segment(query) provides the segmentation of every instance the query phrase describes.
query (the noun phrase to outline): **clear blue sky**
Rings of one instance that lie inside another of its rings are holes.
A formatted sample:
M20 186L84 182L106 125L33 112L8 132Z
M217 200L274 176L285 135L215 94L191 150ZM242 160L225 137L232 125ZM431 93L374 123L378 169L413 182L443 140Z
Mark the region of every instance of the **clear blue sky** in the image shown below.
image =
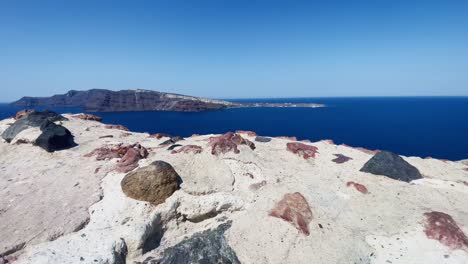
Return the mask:
M439 95L468 95L468 0L414 1L349 1L271 1L219 1L170 1L146 0L132 1L78 0L74 1L22 0L0 0L0 101L12 101L24 95L46 96L74 89L106 88L115 90L141 88L219 98L274 97Z

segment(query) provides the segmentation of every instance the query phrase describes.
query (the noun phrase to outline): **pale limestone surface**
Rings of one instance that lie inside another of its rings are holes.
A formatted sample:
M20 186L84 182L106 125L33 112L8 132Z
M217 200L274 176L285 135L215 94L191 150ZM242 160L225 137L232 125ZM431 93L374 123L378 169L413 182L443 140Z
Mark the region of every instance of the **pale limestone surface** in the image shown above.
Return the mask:
M462 182L468 180L468 174L463 163L411 157L405 159L420 170L425 178L409 183L402 182L358 171L372 155L349 147L331 144L325 141L306 143L318 147L318 153L315 159L306 160L286 150L288 140L274 138L270 143L258 143L253 151L246 146L239 146L240 154L229 153L217 156L212 155L206 139L213 135L191 137L177 143L199 145L204 149L200 154L172 154L159 144L168 138L155 139L144 133L133 133L124 137L121 130L105 129L101 123L67 117L71 120L62 122L75 136L78 147L50 154L30 144L14 145L0 142L0 249L25 242L25 248L17 253L19 257L17 263L117 263L141 261L150 256L159 256L161 252L197 232L213 228L226 221L232 221L232 226L224 235L242 263L468 263L468 251L450 249L435 240L428 239L423 232L424 213L435 210L451 215L463 231L468 235L468 187ZM105 144L136 143L151 149L149 157L139 161L140 168L156 160L168 161L182 177L183 185L165 203L155 206L126 197L121 190L120 183L125 174L111 171L117 159L104 162L82 156ZM269 212L284 194L299 191L309 203L313 216L308 237L302 234L292 225L281 219L269 216ZM365 185L370 193L364 195L346 184L349 180ZM145 241L158 236L162 238L157 248L145 248ZM342 164L331 162L338 153L353 158ZM0 121L1 133L12 120ZM98 138L112 134L113 138ZM255 139L244 134L250 141Z

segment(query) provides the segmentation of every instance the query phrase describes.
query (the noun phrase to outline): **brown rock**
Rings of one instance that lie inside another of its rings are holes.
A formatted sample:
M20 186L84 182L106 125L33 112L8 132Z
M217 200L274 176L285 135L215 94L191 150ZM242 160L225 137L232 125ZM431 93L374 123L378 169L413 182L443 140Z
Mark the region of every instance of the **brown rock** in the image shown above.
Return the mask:
M215 155L223 154L231 151L235 153L240 153L240 150L238 149L238 145L246 145L250 147L250 149L254 150L256 145L252 142L244 138L238 134L231 132L229 132L223 135L214 137L208 138L209 144L212 148L212 154Z
M121 186L124 193L129 197L138 200L150 202L152 204L157 205L162 203L176 191L179 189L179 176L172 166L170 164L163 161L155 161L149 165L128 174L122 179Z
M438 241L451 249L460 249L464 250L468 252L468 238L458 226L454 219L450 215L440 212L433 211L431 212L424 213L425 218L426 216L425 228L424 232L428 238L438 240Z
M335 154L333 155L337 157L338 158L333 159L332 161L338 164L341 164L346 162L350 160L351 160L353 159L342 154Z
M289 193L284 195L283 199L278 202L274 208L270 211L269 215L271 216L280 218L292 224L302 233L308 236L310 233L308 225L313 218L312 212L309 205L303 195L298 192L293 193Z
M186 145L176 150L172 150L171 153L171 154L182 153L189 153L198 154L202 152L203 151L202 147L195 145Z
M129 129L121 125L115 125L109 124L104 126L106 127L104 128L111 129L117 129L127 131L129 131Z
M347 187L354 186L355 189L360 192L364 194L367 194L368 192L367 188L364 185L351 181L347 182L346 185Z
M289 142L291 143L287 143L287 150L298 155L303 157L304 159L315 158L316 153L318 153L318 148L314 146L312 146L297 142Z
M17 112L14 118L16 120L17 120L31 113L35 112L35 110L27 109L23 110L22 110L18 112Z
M95 115L80 113L82 114L76 114L72 116L72 117L84 120L87 120L100 122L102 121L102 117L96 116Z

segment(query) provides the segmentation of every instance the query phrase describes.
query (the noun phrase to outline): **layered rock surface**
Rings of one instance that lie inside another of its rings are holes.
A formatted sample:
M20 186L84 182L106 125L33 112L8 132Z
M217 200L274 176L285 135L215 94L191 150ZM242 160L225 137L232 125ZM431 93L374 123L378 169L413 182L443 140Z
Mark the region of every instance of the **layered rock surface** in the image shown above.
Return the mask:
M466 165L462 163L410 157L400 157L420 172L422 179L398 181L385 176L359 171L376 153L322 141L310 143L295 142L293 138L274 138L254 145L255 133L193 136L176 142L181 145L167 151L166 137L152 137L148 134L128 132L125 136L119 129L107 129L105 124L64 115L68 120L60 121L74 136L77 147L49 153L26 141L15 145L19 138L26 139L38 128L29 128L16 135L10 142L0 141L0 261L23 263L278 263L466 263L468 259L467 245L468 223L468 193ZM169 163L181 180L180 188L156 205L127 196L121 186L121 180L158 160ZM128 152L132 167L126 172L117 169ZM0 120L0 134L4 131L14 119Z

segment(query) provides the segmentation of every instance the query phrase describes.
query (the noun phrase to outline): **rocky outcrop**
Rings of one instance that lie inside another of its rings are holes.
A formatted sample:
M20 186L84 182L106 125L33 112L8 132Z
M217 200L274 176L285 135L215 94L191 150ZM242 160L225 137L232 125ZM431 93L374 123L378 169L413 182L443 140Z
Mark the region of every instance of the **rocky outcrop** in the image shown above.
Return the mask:
M252 131L238 130L235 132L238 134L244 134L248 136L253 137L257 136L256 132Z
M22 131L28 128L33 127L41 127L46 121L52 122L63 121L67 119L60 115L56 113L51 111L46 110L42 112L32 112L23 116L23 117L17 120L9 127L2 133L2 137L5 141L10 142L18 134Z
M158 133L148 136L151 138L160 139L164 137L172 137L168 134L164 133Z
M381 151L376 154L368 161L365 164L360 171L370 173L377 175L382 175L397 180L408 182L422 178L422 176L417 168L416 168L407 162L397 154L386 151Z
M202 152L203 151L202 147L195 145L185 145L176 150L172 150L171 153L172 154L183 153L187 154L188 153L198 154Z
M304 158L305 159L315 158L315 157L318 152L318 148L314 146L309 145L297 142L289 142L291 143L287 143L287 150Z
M336 158L332 160L334 162L338 164L341 164L346 162L350 160L351 160L353 159L342 154L332 154L337 157Z
M150 202L151 204L156 205L162 203L176 191L179 187L180 177L174 169L169 163L162 161L156 161L147 166L139 169L126 175L121 182L122 191L129 197L138 200Z
M84 157L89 157L96 156L96 160L107 160L116 158L120 158L115 167L116 172L126 173L138 167L138 160L147 158L148 154L148 150L144 147L137 143L132 145L128 144L119 144L115 146L103 146L95 149L91 152L84 155Z
M441 243L453 250L458 249L464 250L468 252L468 238L460 228L451 216L445 213L434 211L423 214L426 218L424 231L428 238L437 240Z
M256 142L266 143L271 141L271 138L262 136L257 136L255 139Z
M174 144L179 141L184 140L184 138L179 136L175 136L159 144L161 146L165 146Z
M73 118L78 118L78 119L94 121L100 122L102 121L102 117L101 117L94 115L81 113L79 114L72 115Z
M17 120L31 113L35 112L35 110L29 109L24 109L26 110L22 110L18 112L17 112L14 118L16 120Z
M209 138L209 144L212 148L211 153L214 155L218 155L226 153L231 151L237 154L241 152L238 148L239 145L247 145L252 151L256 148L254 143L244 138L238 134L231 132L229 132L223 135Z
M310 234L309 228L309 224L312 220L313 216L309 205L307 201L303 195L297 192L285 194L284 196L275 206L270 212L269 215L275 217L280 218L292 224L302 233L307 236Z
M160 258L154 258L150 257L141 263L150 264L161 264L184 263L203 263L210 264L208 263L231 264L241 264L236 254L226 241L224 234L231 225L231 222L219 225L216 229L204 231L205 232L198 233L174 246L165 250Z
M64 127L48 121L43 123L40 129L42 132L39 137L35 141L35 145L39 146L48 152L52 152L71 148L78 145L74 142L74 138L70 131Z
M109 124L104 126L106 127L104 128L111 129L116 129L125 131L129 131L130 130L126 127L122 125L117 125Z

